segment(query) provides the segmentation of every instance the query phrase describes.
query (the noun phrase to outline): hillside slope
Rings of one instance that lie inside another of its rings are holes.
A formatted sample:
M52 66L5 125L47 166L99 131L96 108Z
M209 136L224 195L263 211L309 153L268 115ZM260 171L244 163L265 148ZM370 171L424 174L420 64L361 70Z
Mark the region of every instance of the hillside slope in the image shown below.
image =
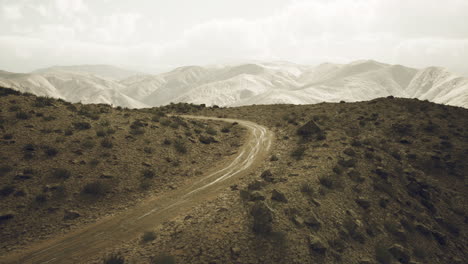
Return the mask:
M104 255L116 254L130 263L157 263L162 260L184 263L377 263L385 264L408 263L463 263L467 258L468 191L466 178L468 174L468 110L421 101L388 97L360 103L324 103L304 106L284 105L252 106L201 111L186 105L171 105L165 109L208 115L247 119L269 127L277 135L271 158L267 160L261 170L219 194L215 201L205 203L154 229L155 237L150 240L138 239L107 251ZM95 263L101 263L103 257L96 257Z
M28 245L33 242L74 230L103 217L125 210L151 196L163 196L166 192L186 185L201 175L215 163L221 164L230 159L240 145L245 133L243 128L223 122L190 120L167 116L157 109L136 110L113 108L107 105L92 105L72 104L64 101L24 94L0 87L0 237L0 255Z

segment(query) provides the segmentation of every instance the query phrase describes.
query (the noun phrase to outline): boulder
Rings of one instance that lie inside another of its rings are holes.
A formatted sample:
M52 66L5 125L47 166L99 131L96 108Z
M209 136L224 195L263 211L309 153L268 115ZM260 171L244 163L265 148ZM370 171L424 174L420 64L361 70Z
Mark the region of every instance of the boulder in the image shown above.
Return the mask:
M325 254L328 249L328 247L319 237L312 235L310 235L309 238L309 248L313 251L320 254Z
M285 195L281 192L275 189L273 189L271 197L272 200L280 202L287 203L288 201L288 200Z
M265 196L262 192L259 191L255 191L250 193L250 198L249 196L250 201L261 201L265 200L266 197Z
M321 128L312 120L310 120L302 126L298 128L297 133L299 135L303 137L310 137L313 135L318 135L323 134L323 132Z
M73 220L79 218L81 216L79 212L71 210L65 210L63 219L66 220Z

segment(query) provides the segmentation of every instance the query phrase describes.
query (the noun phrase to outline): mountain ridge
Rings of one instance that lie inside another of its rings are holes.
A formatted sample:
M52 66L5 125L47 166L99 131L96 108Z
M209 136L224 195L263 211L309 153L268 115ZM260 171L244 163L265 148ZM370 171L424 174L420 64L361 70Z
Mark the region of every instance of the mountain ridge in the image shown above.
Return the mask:
M129 76L125 74L118 78L112 78L96 74L95 69L114 66L90 65L88 70L79 70L88 66L75 66L53 67L32 72L28 74L18 74L0 71L0 84L24 92L30 92L34 94L64 99L72 102L95 103L102 103L131 108L142 108L150 106L158 106L181 102L225 106L239 106L255 104L306 104L322 102L357 101L371 100L380 97L393 96L407 98L416 98L453 106L468 107L468 78L457 75L441 67L429 67L421 69L383 63L372 60L360 60L346 64L323 63L316 66L303 65L285 62L250 62L242 64L203 66L194 65L179 67L171 71L155 75L138 73ZM127 73L131 71L121 70Z

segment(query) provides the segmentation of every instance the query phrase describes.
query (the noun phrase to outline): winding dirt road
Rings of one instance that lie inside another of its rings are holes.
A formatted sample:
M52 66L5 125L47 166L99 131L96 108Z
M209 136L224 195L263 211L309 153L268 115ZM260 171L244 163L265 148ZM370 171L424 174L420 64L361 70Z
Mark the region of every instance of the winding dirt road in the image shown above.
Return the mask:
M44 263L86 263L87 259L97 256L105 249L138 237L144 232L153 228L181 214L185 213L194 206L216 197L220 190L226 188L242 175L246 175L262 162L267 155L272 144L273 134L264 127L249 121L196 116L181 116L186 118L223 121L228 122L236 122L248 129L249 133L245 143L239 150L234 159L226 166L215 168L207 174L194 181L188 186L168 192L164 196L151 199L118 215L104 219L83 229L69 233L61 237L41 242L27 250L0 258L0 263L32 263L37 264Z

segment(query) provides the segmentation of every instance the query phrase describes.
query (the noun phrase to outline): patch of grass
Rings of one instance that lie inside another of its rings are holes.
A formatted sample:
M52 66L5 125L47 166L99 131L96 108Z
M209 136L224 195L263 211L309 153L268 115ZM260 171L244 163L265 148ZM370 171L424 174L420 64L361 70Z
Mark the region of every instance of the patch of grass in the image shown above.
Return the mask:
M143 151L148 154L152 154L154 151L155 150L151 147L144 147Z
M105 137L107 134L105 129L103 128L99 128L101 129L96 130L96 136L99 137Z

